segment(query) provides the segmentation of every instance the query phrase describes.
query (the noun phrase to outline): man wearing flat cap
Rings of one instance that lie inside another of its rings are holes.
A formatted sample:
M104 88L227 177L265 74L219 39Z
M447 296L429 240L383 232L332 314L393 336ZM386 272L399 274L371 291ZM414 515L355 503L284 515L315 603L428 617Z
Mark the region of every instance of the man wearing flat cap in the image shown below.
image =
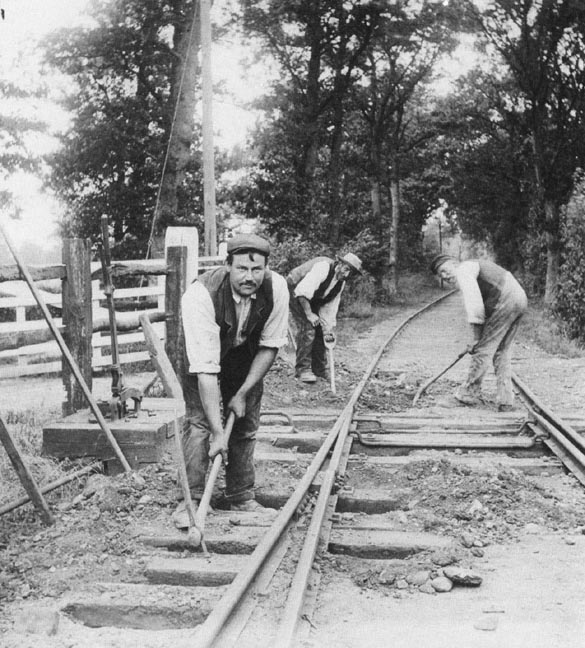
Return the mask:
M499 411L511 410L513 406L512 371L511 367L512 345L521 319L527 309L527 298L523 289L511 273L493 262L481 259L459 262L452 256L445 254L439 254L432 260L431 271L446 281L456 281L461 292L468 321L472 328L474 344L469 346L471 360L466 380L459 387L454 395L457 402L466 405L475 405L481 401L481 384L489 366L489 360L493 362L497 385L496 401Z
M182 316L189 373L184 386L186 421L183 433L183 444L189 484L194 502L202 498L209 460L219 453L227 455L224 501L231 510L255 511L263 508L256 502L254 493L255 477L253 457L256 433L258 429L264 377L273 363L278 351L287 341L288 309L288 291L285 278L267 268L270 250L268 241L256 235L240 234L228 240L225 267L205 272L189 286L182 298ZM190 527L185 502L181 502L173 515L174 524L179 528ZM228 444L226 444L223 431L223 420L231 410L236 418Z
M293 269L287 277L290 295L290 311L297 326L296 375L304 383L315 383L318 377L327 378L326 348L325 343L332 345L336 342L334 332L341 295L347 280L351 277L362 273L362 262L354 253L348 253L341 257L336 255L336 260L325 257L316 257Z

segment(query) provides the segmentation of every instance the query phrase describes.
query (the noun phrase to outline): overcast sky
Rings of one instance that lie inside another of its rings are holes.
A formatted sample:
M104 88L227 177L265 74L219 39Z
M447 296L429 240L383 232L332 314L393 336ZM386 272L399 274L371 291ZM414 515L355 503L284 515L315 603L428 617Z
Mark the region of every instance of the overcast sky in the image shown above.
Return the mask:
M35 84L35 72L40 62L35 46L40 39L55 29L88 23L86 12L91 0L0 0L0 8L4 9L5 17L0 23L0 75L5 79L18 78L21 84L25 78L30 84ZM217 98L213 105L215 140L216 145L225 148L244 142L248 129L258 116L244 108L244 104L252 99L262 90L263 80L256 69L256 76L251 80L252 69L247 73L238 64L241 51L234 43L214 41L212 54L213 76L215 82L222 82L230 91L232 98ZM40 183L35 179L21 174L12 178L10 185L22 210L22 217L20 221L7 220L5 224L11 236L18 245L36 243L45 247L52 247L58 243L56 236L56 219L60 209L54 200L41 192ZM66 115L56 106L48 106L43 113L55 128L62 129L67 125ZM52 144L46 139L38 142L39 147L44 148Z

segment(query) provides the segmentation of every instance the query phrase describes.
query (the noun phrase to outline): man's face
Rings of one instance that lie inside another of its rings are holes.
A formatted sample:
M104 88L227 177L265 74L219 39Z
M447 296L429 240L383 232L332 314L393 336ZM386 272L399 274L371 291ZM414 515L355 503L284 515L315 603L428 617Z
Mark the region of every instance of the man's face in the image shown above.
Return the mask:
M349 265L345 263L340 261L337 267L337 277L342 280L348 279L352 273L352 269Z
M437 273L440 278L444 280L450 281L455 278L455 264L452 260L448 260L442 264L439 268Z
M266 260L264 256L258 253L252 252L247 252L240 254L234 254L229 269L230 281L233 291L243 296L249 296L257 292L264 279L266 268Z

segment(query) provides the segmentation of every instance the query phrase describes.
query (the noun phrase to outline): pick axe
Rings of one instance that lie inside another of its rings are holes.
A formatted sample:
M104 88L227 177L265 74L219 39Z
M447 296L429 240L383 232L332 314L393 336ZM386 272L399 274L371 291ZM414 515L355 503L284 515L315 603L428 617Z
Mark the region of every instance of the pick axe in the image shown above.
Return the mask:
M205 553L207 552L203 538L206 517L214 487L221 465L223 458L220 452L214 458L200 503L194 516L189 533L189 538L195 546L201 545ZM230 411L224 429L224 433L226 444L229 440L235 419L235 414Z
M331 391L335 396L336 392L335 369L334 354L334 342L330 342L324 341L324 344L327 350L329 368L330 378L330 387Z
M471 352L472 352L474 347L470 348L467 348L459 353L457 357L452 361L437 374L430 379L422 385L416 393L413 399L412 403L413 407L417 402L422 394L435 382L457 363L466 355Z

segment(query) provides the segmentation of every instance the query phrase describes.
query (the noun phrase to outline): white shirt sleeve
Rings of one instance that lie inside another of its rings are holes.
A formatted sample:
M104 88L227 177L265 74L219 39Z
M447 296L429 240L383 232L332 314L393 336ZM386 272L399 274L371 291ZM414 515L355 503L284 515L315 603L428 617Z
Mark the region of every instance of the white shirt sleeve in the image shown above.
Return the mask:
M259 343L261 347L279 348L283 347L287 342L288 323L289 311L289 292L286 280L278 273L272 271L273 306L272 310L262 331Z
M189 365L188 369L189 373L205 373L216 374L220 372L220 329L215 320L215 310L209 291L197 280L189 286L183 296L181 303L186 352Z
M316 291L329 275L330 265L327 261L318 261L299 283L294 290L295 297L303 297L309 300L312 299Z
M457 283L461 291L468 322L471 324L484 324L485 320L485 309L480 289L477 280L480 268L478 261L465 261L458 266L455 272Z
M332 332L336 325L336 319L340 303L342 293L345 287L345 282L344 282L338 294L330 301L323 304L319 310L318 314L321 321L323 333L328 333Z

